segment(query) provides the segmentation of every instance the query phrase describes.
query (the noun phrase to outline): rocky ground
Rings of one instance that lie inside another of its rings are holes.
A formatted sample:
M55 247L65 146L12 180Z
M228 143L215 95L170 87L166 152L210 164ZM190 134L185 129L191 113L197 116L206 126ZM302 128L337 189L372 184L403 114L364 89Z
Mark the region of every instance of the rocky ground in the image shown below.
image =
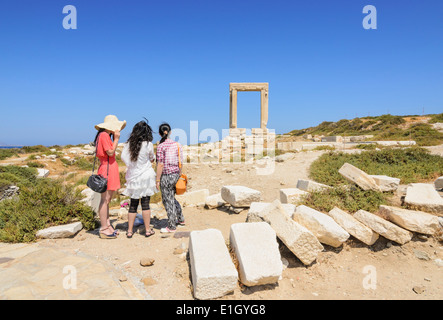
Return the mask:
M316 262L306 268L283 244L279 246L286 267L278 284L252 287L248 288L239 284L234 293L219 299L267 299L443 299L443 280L442 267L434 260L443 259L443 244L434 238L415 235L412 241L402 246L393 243L381 237L373 246L369 247L352 238L339 249L326 246L324 251L320 253ZM202 207L185 207L186 226L180 228L175 235L162 236L158 230L166 220L153 220L155 235L149 238L137 233L131 240L125 237L126 221L115 218L113 222L122 232L116 240L100 240L96 231L87 231L83 230L72 239L39 240L38 244L48 248L77 254L81 253L111 265L117 270L144 284L149 295L155 299L193 299L188 256L187 252L189 231L217 227L228 242L230 226L234 223L246 221L248 209L236 214L224 209L215 209L209 210ZM211 194L218 193L223 185L244 185L262 192L262 201L269 202L279 198L279 189L295 187L298 179L307 179L310 164L321 155L324 151L298 152L294 159L275 164L275 172L271 175L257 176L252 164L227 165L223 164L209 164L187 165L185 171L190 179L190 190L209 189ZM155 259L152 266L141 266L140 262L144 258ZM443 155L443 146L429 148L433 153ZM15 164L20 164L19 160L8 160Z

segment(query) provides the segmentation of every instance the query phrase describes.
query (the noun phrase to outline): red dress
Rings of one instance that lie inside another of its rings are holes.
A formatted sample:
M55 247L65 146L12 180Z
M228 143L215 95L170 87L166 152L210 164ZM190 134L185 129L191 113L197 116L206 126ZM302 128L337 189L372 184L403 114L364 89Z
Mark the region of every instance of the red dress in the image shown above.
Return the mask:
M107 151L113 149L113 143L110 137L110 135L103 131L99 136L97 144L97 156L100 161L100 166L97 173L104 177L108 177L108 181L107 188L108 191L115 191L119 190L121 186L120 183L119 168L115 158L115 153L113 157L108 157ZM109 178L107 173L108 167L108 158L109 160Z

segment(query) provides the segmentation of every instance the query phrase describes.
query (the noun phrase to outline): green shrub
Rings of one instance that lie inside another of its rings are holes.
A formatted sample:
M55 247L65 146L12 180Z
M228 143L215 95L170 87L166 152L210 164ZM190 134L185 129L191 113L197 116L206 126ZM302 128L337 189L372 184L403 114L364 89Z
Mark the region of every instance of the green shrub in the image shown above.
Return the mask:
M36 182L37 169L33 168L28 168L13 166L0 166L0 179L5 180L11 182L11 186L14 183L19 183L19 187L22 185L30 185Z
M0 202L0 241L5 242L27 242L34 241L36 232L41 229L51 226L69 223L77 220L81 221L86 229L92 229L96 227L93 210L80 201L83 197L79 191L72 186L63 185L62 182L48 179L40 179L33 185L20 188L20 195L18 200L7 200Z
M77 158L75 164L79 169L87 171L92 171L93 167L93 158ZM96 169L98 165L96 162Z
M435 115L430 116L432 117L431 118L428 123L443 123L443 113Z
M366 173L374 175L387 175L393 177L400 178L402 184L406 184L421 181L429 181L433 179L437 176L443 175L443 158L437 155L431 155L427 150L417 147L405 149L385 149L378 151L365 151L360 154L347 154L340 152L331 152L323 155L312 164L310 168L310 177L315 181L332 186L340 186L348 183L338 172L342 165L347 162L365 171Z
M30 161L25 164L32 168L43 168L44 166L43 164L36 162L32 161Z
M357 187L346 188L344 187L334 187L336 188L328 189L320 192L312 192L310 193L302 199L301 203L322 212L328 212L335 207L339 208L350 213L354 213L359 210L365 210L371 212L375 212L379 209L379 205L388 204L388 195L382 193L369 190L370 191L365 191Z
M11 157L18 156L18 149L12 148L14 149L0 149L0 160L3 160Z
M50 148L46 147L42 145L38 145L34 146L26 146L22 147L21 151L24 153L36 153L49 152Z

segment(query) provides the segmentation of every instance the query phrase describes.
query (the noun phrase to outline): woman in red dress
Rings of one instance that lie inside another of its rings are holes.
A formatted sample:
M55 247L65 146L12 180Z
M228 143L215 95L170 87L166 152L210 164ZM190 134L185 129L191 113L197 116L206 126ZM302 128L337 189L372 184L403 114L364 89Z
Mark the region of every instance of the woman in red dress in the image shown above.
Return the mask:
M115 158L115 152L117 148L120 136L120 131L124 129L126 125L126 121L119 121L117 117L112 115L110 115L105 118L105 122L95 126L98 131L95 139L95 143L97 148L97 156L100 161L100 166L97 173L108 179L107 187L107 191L101 194L101 201L99 207L99 216L101 224L100 233L100 237L104 239L114 239L118 234L111 225L109 217L109 205L115 192L120 189L120 179L118 163ZM112 135L114 139L110 139Z

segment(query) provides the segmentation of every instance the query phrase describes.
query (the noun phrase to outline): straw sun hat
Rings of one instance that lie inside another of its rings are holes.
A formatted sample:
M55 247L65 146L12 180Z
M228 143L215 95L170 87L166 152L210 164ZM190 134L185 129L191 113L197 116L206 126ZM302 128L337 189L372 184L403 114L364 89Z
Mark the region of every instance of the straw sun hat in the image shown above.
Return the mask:
M126 121L119 121L117 117L114 115L109 115L105 117L104 122L95 126L97 130L103 129L113 131L113 132L117 130L121 131L122 130L126 127Z

